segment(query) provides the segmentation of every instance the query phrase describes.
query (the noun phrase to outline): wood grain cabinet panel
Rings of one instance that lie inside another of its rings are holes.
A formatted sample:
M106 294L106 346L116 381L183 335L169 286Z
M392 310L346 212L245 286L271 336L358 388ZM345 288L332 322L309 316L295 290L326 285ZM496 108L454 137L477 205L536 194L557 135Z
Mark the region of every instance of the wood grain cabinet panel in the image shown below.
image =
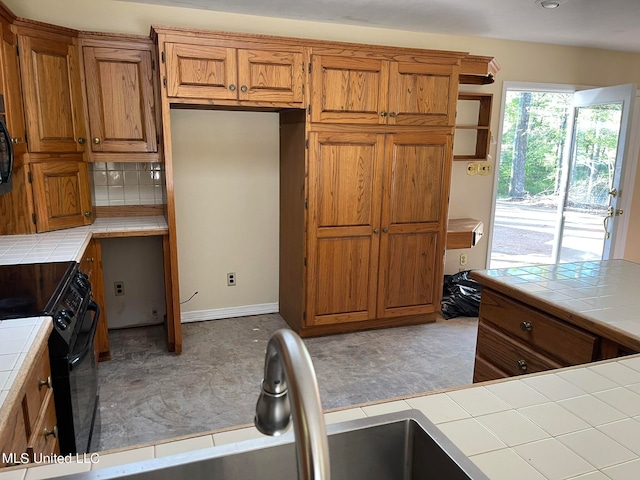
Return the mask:
M18 167L23 164L23 157L27 150L25 121L22 94L21 77L20 73L18 51L17 49L18 43L16 35L12 32L9 24L2 18L0 18L0 26L2 43L0 53L0 63L2 71L7 128L11 136L15 158L15 163Z
M373 124L386 124L386 117L381 114L387 110L387 92L389 69L389 62L385 60L347 56L312 55L311 122Z
M310 225L307 314L307 325L319 325L428 314L437 312L441 295L442 257L447 206L441 201L447 194L451 139L449 135L427 134L312 133L310 137L311 151L309 169L309 217Z
M249 102L260 102L289 104L302 103L303 99L304 64L303 49L299 47L286 48L282 46L271 48L238 48L219 45L198 45L186 43L165 42L167 69L167 96L177 98Z
M100 317L96 332L94 344L94 350L96 361L103 361L111 359L110 352L108 330L108 325L104 287L104 282L101 251L101 243L99 239L92 239L87 246L79 263L79 270L83 273L87 275L91 284L93 298L100 308Z
M430 126L453 125L455 121L459 66L455 65L446 65L417 62L394 62L390 63L389 86L389 104L388 125L417 125Z
M304 61L302 52L273 51L253 49L239 49L237 53L238 63L238 82L239 86L238 95L238 100L249 101L303 103Z
M459 66L456 60L445 62L435 59L415 57L408 61L396 61L378 58L368 58L357 52L345 52L341 55L312 55L311 121L316 122L393 125L433 126L454 125L458 83Z
M368 320L375 317L380 211L381 178L384 149L384 136L375 134L339 133L312 133L310 141L313 146L309 167L310 186L309 211L311 238L309 248L307 318L310 325Z
M46 37L35 37L19 35L20 56L29 151L36 153L65 153L84 152L86 141L77 46L77 40L69 37L68 42Z
M152 53L150 49L138 50L114 47L102 47L84 46L83 53L91 143L91 151L97 153L152 153L158 151L153 82Z
M92 223L92 217L87 164L82 161L57 161L31 164L38 231L47 231L86 225Z
M15 465L21 463L20 455L27 454L28 440L24 414L22 406L22 402L17 402L7 414L8 421L5 425L4 430L0 431L0 467L6 467ZM1 453L10 454L16 454L17 458L13 459L8 456L3 457ZM9 408L4 405L2 409Z
M174 43L166 43L167 81L167 93L169 97L233 100L237 98L237 63L236 50L232 48Z
M387 134L381 220L382 230L380 246L380 280L378 290L378 317L387 317L432 313L438 311L441 297L440 286L442 271L441 258L445 240L446 204L442 199L448 197L449 166L451 158L451 136L426 133L417 134Z

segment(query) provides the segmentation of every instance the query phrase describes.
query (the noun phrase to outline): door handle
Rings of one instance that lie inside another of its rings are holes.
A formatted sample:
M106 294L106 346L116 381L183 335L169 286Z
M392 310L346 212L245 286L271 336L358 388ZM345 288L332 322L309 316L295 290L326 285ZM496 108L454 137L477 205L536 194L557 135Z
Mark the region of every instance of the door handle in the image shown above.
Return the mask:
M613 206L609 206L607 210L607 215L604 217L603 222L603 226L605 233L605 239L609 239L610 237L610 233L608 230L608 223L609 219L613 217L614 213L614 208Z

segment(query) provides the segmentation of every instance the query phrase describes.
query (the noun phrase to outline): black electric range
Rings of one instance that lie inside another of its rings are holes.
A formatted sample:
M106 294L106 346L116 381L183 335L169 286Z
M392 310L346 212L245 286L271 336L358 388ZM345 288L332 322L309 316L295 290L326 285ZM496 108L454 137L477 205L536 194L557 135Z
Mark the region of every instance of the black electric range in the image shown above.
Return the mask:
M97 451L100 425L97 373L93 344L100 313L98 306L91 298L91 285L86 275L78 271L78 263L70 261L32 264L0 265L0 320L15 319L38 316L50 316L53 320L53 328L48 342L52 381L56 409L58 438L62 455Z

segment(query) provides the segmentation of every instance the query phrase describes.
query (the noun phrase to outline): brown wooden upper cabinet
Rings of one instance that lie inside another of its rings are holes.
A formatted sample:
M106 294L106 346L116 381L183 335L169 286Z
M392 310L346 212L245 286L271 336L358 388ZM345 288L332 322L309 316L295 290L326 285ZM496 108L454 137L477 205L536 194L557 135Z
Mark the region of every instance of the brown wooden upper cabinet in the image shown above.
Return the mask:
M22 98L22 91L16 35L12 32L10 24L0 17L0 26L2 43L0 53L0 63L2 71L5 107L6 113L6 121L8 130L11 135L16 164L21 166L24 155L27 151L25 119Z
M167 97L191 99L203 99L229 101L249 101L270 102L278 104L303 104L304 61L303 48L295 46L261 46L254 48L238 48L221 45L209 45L165 42L167 69Z
M84 152L86 140L82 100L81 85L76 38L41 31L36 36L24 35L19 31L20 63L22 78L29 151L33 153L61 153Z
M458 89L459 59L453 58L410 57L402 60L381 59L380 55L369 57L353 52L344 52L340 56L317 54L311 56L311 118L311 122L399 125L447 126L455 124L455 108Z
M137 46L129 44L120 45L116 42L99 42L83 41L83 55L87 100L91 149L91 156L94 161L111 161L112 154L127 153L157 153L158 149L152 55L152 46L149 42ZM144 159L133 157L137 161L157 161L157 155Z
M441 200L447 198L452 144L451 136L425 132L389 134L312 132L310 138L309 187L309 258L307 274L307 327L437 312L440 301L442 268L441 255L445 242L446 203Z
M41 232L92 224L92 215L87 163L83 161L71 161L53 161L30 164L33 183L37 230Z

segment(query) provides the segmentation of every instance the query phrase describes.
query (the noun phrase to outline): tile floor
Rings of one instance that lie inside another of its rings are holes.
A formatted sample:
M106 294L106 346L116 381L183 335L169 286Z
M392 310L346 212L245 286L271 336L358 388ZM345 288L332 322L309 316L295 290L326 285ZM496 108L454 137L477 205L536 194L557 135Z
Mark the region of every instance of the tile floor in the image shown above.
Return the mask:
M163 327L149 327L110 331L112 360L99 365L102 428L100 449L105 450L252 423L262 373L266 344L272 333L287 324L276 314L183 324L183 353L178 356L166 352ZM324 408L329 409L421 393L471 383L477 328L477 318L458 318L432 324L305 339L315 366Z

